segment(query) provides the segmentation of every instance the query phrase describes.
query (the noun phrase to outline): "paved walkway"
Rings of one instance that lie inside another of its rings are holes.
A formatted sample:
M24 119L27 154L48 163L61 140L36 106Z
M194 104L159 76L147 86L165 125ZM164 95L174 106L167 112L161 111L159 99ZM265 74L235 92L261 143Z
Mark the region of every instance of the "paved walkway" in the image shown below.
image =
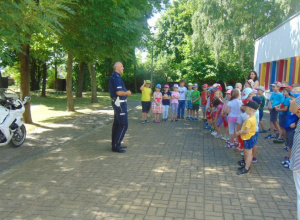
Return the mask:
M24 144L21 148L17 149L11 148L9 145L0 147L0 173L14 166L36 157L54 149L68 142L73 142L81 136L109 123L113 120L113 113L112 108L113 107L109 106L93 112L89 114L85 114L80 117L73 118L60 123L50 124L44 124L38 125L38 128L28 134L26 140ZM140 102L132 101L127 105L130 110L135 108Z
M244 176L236 176L237 162L240 158L239 153L224 148L224 142L214 138L202 129L202 122L192 122L184 120L157 124L152 123L143 125L139 123L140 109L134 109L130 114L130 127L126 136L125 141L129 148L126 154L111 153L110 145L111 124L105 124L82 135L73 141L70 141L27 161L23 162L0 174L0 219L181 219L296 219L296 194L291 171L281 166L280 162L286 153L280 145L273 145L270 140L259 139L259 150L258 161L251 169L251 174Z

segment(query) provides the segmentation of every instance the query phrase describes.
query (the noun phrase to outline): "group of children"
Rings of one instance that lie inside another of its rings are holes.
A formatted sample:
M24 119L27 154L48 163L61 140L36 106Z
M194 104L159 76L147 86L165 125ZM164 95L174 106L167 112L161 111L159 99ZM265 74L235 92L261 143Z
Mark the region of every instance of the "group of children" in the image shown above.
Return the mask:
M296 126L299 119L297 115L290 110L290 103L294 101L300 94L300 87L294 84L294 88L290 86L285 83L275 82L272 86L273 93L270 98L270 101L268 105L268 108L270 112L270 134L265 137L265 139L269 139L274 138L273 143L285 143L284 149L288 151L288 156L282 161L282 165L287 168L291 167L290 166L290 160ZM267 132L264 128L261 132Z
M187 90L183 81L180 81L180 87L175 83L171 92L168 84L164 85L163 91L161 93L161 85L157 84L151 101L152 92L150 88L150 81L145 81L141 87L142 93L142 104L143 110L142 123L147 123L147 113L151 110L155 116L154 122L159 123L161 113L163 121L167 121L169 108L171 104L171 121L178 121L179 118L183 119L185 105L187 110L187 120L198 120L199 115L200 103L203 115L203 118L206 122L204 129L211 129L211 134L226 141L226 148L231 148L240 152L244 158L238 162L241 167L238 170L237 175L245 174L249 172L251 164L256 162L258 133L267 133L263 120L264 110L266 103L266 99L264 95L265 89L262 85L254 89L245 86L244 91L241 83L236 83L235 88L231 86L226 87L225 99L223 93L223 87L219 84L215 84L211 86L207 84L202 85L202 92L198 91L198 84L189 83ZM266 139L275 138L274 143L286 143L285 149L289 150L289 154L282 163L287 169L290 165L291 151L293 144L293 140L297 123L299 119L297 115L289 110L290 102L294 100L300 95L300 90L296 92L292 92L293 87L276 82L272 86L273 91L268 104L268 108L270 111L270 128L271 134L265 137ZM279 114L279 124L276 122Z
M168 84L164 84L163 89L161 84L157 84L153 93L150 87L152 81L148 80L145 80L143 85L139 88L142 92L142 124L149 123L148 117L148 113L151 111L154 115L154 122L159 124L160 120L160 116L162 113L162 120L167 123L169 115L169 109L171 105L171 122L178 121L178 119L184 119L185 107L187 110L187 115L186 119L191 120L198 120L199 115L200 101L201 98L197 83L188 83L188 88L185 87L185 83L182 79L179 84L174 84L171 92L170 87Z
M207 121L205 129L211 129L211 134L218 138L224 139L227 143L225 147L234 149L241 152L245 159L238 162L241 167L238 170L238 175L248 173L252 162L257 162L256 156L257 152L257 145L258 133L267 133L263 120L264 110L266 99L264 95L265 89L262 85L255 89L249 88L241 89L241 84L237 83L234 90L232 87L227 87L226 96L223 100L221 85L215 85L207 89L207 85L203 84L203 91L207 93L206 117ZM294 88L288 85L283 85L276 81L272 86L273 91L268 104L268 108L270 112L270 128L271 134L265 137L266 139L275 138L274 143L286 143L285 149L289 151L288 155L282 163L288 169L290 165L291 151L293 143L296 126L299 119L297 115L289 110L290 102L296 99L300 94L299 86L294 85ZM277 120L279 114L279 125Z

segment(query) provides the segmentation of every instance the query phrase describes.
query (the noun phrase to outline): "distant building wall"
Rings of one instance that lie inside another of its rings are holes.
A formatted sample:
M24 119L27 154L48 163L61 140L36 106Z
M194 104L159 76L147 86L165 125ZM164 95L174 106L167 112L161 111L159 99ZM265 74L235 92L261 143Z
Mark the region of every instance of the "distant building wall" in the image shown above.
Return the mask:
M259 73L260 79L260 85L265 86L266 90L270 89L270 84L276 81L287 81L291 85L295 83L300 83L300 13L298 13L280 25L272 31L255 41L254 67L255 71Z

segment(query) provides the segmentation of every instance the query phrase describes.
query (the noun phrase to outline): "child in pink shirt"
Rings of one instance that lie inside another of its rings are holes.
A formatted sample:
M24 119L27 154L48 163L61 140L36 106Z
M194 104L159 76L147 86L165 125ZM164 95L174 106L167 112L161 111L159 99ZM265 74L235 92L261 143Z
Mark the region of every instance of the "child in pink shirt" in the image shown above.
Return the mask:
M171 98L172 96L171 105L171 122L176 121L178 121L177 115L178 109L178 107L180 95L178 91L178 85L176 84L174 84L172 93Z

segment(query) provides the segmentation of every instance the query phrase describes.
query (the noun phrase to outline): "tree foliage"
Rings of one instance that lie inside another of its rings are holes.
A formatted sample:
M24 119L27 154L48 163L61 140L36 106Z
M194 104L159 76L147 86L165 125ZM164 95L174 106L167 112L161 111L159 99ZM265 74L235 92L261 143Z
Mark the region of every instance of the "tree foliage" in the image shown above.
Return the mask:
M23 95L28 95L30 90L30 77L35 80L38 88L41 81L39 68L41 63L43 71L43 91L42 95L45 96L47 69L50 66L55 66L55 79L57 75L58 62L57 54L62 54L61 51L68 55L67 74L68 108L70 111L74 110L73 101L73 64L86 62L91 76L92 103L97 101L97 76L102 75L95 72L95 64L101 63L107 59L124 61L133 59L132 53L137 45L138 47L149 32L147 24L147 19L151 17L153 12L162 8L162 6L168 2L167 0L131 0L127 1L111 0L54 0L56 1L45 0L41 1L37 0L5 0L0 2L1 13L0 14L0 47L1 65L7 66L8 64L12 66L16 63L20 64L21 80L21 89ZM24 121L31 122L30 114L30 107L28 106L25 112L26 116ZM34 67L30 76L30 65ZM82 76L78 82L82 83ZM74 88L82 88L82 86L78 86Z
M155 46L156 62L160 63L165 62L165 68L177 76L177 80L181 78L200 83L221 82L233 83L237 81L244 81L245 77L253 67L254 47L254 43L256 39L270 31L286 19L300 10L300 2L297 0L260 0L256 1L240 0L225 1L221 0L182 0L180 1L174 1L172 5L161 17L157 23L157 32L155 36Z

